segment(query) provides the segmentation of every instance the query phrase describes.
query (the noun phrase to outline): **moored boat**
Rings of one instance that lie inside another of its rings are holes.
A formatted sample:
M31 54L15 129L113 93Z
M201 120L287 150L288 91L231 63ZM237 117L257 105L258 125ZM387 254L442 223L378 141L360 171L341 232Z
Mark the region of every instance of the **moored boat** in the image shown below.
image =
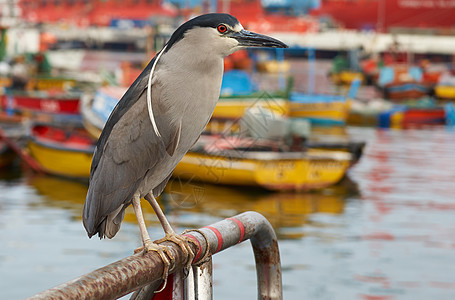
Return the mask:
M52 114L75 115L79 114L79 110L80 94L78 93L34 91L12 91L0 96L0 106L3 110L21 112L41 113Z
M95 143L84 128L77 124L67 124L60 126L42 123L35 123L31 128L30 139L28 143L28 148L31 154L44 171L50 174L74 178L88 178L89 176L91 161Z
M89 93L83 94L81 98L81 109L82 121L85 127L92 137L98 139L104 126L108 119L110 114L127 89L125 87L107 86L99 89L93 94Z
M335 184L343 178L351 163L351 155L347 152L318 150L304 151L277 151L276 145L260 142L256 140L240 139L234 137L230 139L218 139L214 137L205 137L200 140L199 144L188 153L177 166L173 174L181 178L196 180L216 184L243 186L253 186L275 191L305 191L327 187Z
M444 106L420 107L415 107L397 106L388 111L384 112L379 115L379 126L385 128L390 128L401 129L430 126L440 126L450 124L452 124L455 119L455 109L453 103L448 103Z
M218 126L220 122L224 124L225 121L239 120L245 113L245 111L253 107L260 107L272 111L278 115L284 116L289 114L289 104L282 96L263 92L258 92L247 95L228 96L220 97L212 116L212 122L208 125L209 127ZM83 123L86 128L93 137L98 138L111 112L119 100L127 90L123 87L108 86L100 88L93 94L85 94L82 96L81 111Z
M439 84L435 86L435 94L437 98L444 99L455 100L455 85L447 85Z
M77 83L75 79L63 77L41 76L37 76L31 78L27 84L27 89L30 90L48 91L51 90L65 91L75 87Z
M362 157L366 142L360 141L351 141L329 142L322 142L324 141L316 142L308 141L303 145L311 151L326 151L330 150L338 152L348 152L351 156L351 166L357 163L360 159Z
M289 97L290 103L290 111L289 116L293 118L304 118L310 120L312 124L335 125L341 125L345 124L348 116L352 101L356 96L359 88L361 84L360 80L354 79L351 84L348 93L345 95L332 95L328 94L302 93L292 92Z
M260 107L272 111L276 114L282 116L287 116L289 113L289 104L287 100L282 97L264 92L262 93L257 93L246 96L239 96L221 97L216 106L212 116L212 120L235 120L242 117L248 109L255 107Z
M331 79L335 84L340 85L350 85L355 80L359 80L362 82L366 81L365 80L365 76L362 72L349 70L344 70L337 73L331 73L330 75Z
M437 98L449 100L455 100L455 71L450 71L452 72L446 72L439 77L438 81L435 86L434 91Z
M432 84L424 81L423 78L423 72L421 68L413 66L414 67L409 67L406 65L399 65L388 66L381 68L377 84L382 90L386 99L394 100L417 99L430 94L432 90Z
M384 91L384 94L387 99L393 100L414 99L422 97L428 95L431 91L430 87L421 82L415 81L409 81L407 82L394 82L387 84L383 87Z
M295 118L304 118L309 120L314 124L345 124L348 115L351 102L343 96L327 95L314 95L298 94L296 93L291 96L290 107L290 117Z
M329 75L333 83L340 85L351 85L355 80L359 80L362 84L365 80L365 76L361 70L360 61L364 55L363 50L360 46L360 48L355 48L350 50L346 53L340 53L333 59L332 64L332 68Z

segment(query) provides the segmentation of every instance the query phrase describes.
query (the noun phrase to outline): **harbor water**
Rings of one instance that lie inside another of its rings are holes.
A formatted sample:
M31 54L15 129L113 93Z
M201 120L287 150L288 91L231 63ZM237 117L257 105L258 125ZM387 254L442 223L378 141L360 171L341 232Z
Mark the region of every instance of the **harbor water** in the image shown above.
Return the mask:
M402 130L388 130L348 127L349 137L367 142L363 157L349 172L347 178L334 187L309 193L272 193L249 189L212 185L175 179L167 188L159 202L178 233L188 228L198 228L245 211L254 210L268 218L278 235L283 273L283 299L324 299L401 300L455 299L455 141L455 130L445 127ZM13 169L1 170L0 178L0 299L22 299L130 255L140 244L139 230L132 210L128 211L119 233L111 240L88 239L80 220L88 183L35 174L17 164ZM214 255L214 299L256 299L256 276L253 253L248 241ZM158 239L164 234L149 204L143 203L152 239Z

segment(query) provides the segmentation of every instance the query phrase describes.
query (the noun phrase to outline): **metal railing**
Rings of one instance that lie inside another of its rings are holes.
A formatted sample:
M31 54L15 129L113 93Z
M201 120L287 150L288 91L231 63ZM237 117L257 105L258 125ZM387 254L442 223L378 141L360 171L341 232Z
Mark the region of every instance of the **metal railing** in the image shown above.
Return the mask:
M272 227L265 217L255 212L246 212L194 231L188 231L185 236L195 242L190 244L195 255L192 270L185 281L183 277L183 272L185 257L180 247L171 242L165 242L161 244L167 246L176 259L170 269L170 274L174 274L173 279L172 295L168 299L212 299L212 276L211 255L235 245L246 240L250 240L253 248L256 265L258 290L258 299L282 299L282 282L280 258L277 239ZM164 267L160 257L155 251L144 254L135 254L38 294L29 298L34 300L43 299L116 299L133 292L132 299L153 299L154 291L159 288L162 280Z

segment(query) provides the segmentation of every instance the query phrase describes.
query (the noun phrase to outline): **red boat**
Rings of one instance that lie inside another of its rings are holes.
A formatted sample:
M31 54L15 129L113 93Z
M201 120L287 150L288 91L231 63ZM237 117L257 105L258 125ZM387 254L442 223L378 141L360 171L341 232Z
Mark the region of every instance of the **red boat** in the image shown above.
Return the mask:
M407 107L403 106L394 108L392 110L381 113L378 117L379 123L379 127L386 128L399 128L403 129L424 127L431 126L441 126L451 124L455 118L455 107L451 104L447 104L443 106L419 107Z
M75 115L79 113L80 94L41 92L13 92L10 94L5 94L0 97L0 107L2 110L9 111L23 112L28 111L32 112L56 114L70 114Z
M406 111L403 116L402 123L402 128L407 128L418 127L428 125L446 125L446 115L445 111L443 107L436 107L434 108L411 108Z

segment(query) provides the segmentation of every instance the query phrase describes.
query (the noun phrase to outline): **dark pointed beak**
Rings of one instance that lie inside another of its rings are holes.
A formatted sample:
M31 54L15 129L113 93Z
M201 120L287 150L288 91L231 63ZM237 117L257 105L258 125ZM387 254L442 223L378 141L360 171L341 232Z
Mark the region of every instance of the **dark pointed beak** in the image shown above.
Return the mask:
M288 48L288 46L282 42L269 36L263 35L249 31L245 30L241 30L240 32L236 32L232 33L230 37L235 39L239 42L239 46L248 47L258 47L279 48Z

